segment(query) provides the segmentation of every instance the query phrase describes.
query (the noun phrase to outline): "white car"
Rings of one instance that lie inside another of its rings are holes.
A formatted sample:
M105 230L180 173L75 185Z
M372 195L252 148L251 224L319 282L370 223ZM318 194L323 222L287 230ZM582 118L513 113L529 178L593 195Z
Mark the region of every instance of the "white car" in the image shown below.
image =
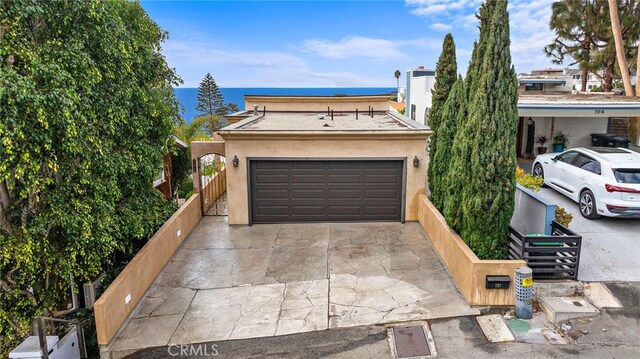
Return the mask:
M589 219L594 219L600 216L617 217L640 217L640 154L624 148L592 147L594 148L573 148L561 153L554 153L539 155L534 159L532 174L544 178L544 184L549 186L578 203L582 216Z

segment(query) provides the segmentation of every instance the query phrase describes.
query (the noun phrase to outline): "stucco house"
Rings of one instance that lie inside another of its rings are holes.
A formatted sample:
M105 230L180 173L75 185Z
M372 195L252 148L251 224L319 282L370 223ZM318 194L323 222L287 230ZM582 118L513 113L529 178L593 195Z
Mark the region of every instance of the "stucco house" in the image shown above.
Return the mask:
M537 69L528 74L520 74L518 91L519 95L518 104L519 122L517 136L517 156L534 156L538 153L527 153L527 144L530 130L534 131L533 136L535 142L541 135L551 139L558 130L569 136L569 147L591 146L591 134L608 134L630 139L630 145L640 146L640 122L632 118L640 116L640 101L636 98L629 98L609 93L579 93L574 89L581 84L581 74L577 74L575 70L558 68ZM427 123L428 110L431 106L431 91L435 77L435 72L420 67L407 72L407 116L418 123ZM589 74L587 85L591 87L597 86L601 83L594 74ZM415 115L411 115L411 107L415 107ZM533 143L533 149L540 147L537 143ZM551 140L545 147L552 148Z
M223 141L194 143L193 159L210 152L226 156L228 224L236 224L331 221L415 221L417 217L417 197L424 192L426 180L426 141L432 132L427 126L411 121L399 114L388 112L388 96L302 97L264 96L246 96L247 107L257 105L255 110L236 114L228 119L231 124L217 132ZM195 189L200 190L196 180Z

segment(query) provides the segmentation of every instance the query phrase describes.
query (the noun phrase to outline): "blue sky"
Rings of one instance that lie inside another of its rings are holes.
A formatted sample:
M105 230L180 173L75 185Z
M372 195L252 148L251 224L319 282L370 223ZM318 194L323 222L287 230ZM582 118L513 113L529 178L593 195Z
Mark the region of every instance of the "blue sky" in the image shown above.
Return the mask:
M300 1L142 1L142 5L153 20L170 33L170 38L163 46L163 53L184 81L183 87L196 87L206 73L210 72L220 87L395 87L394 70L399 69L403 74L400 84L404 83L405 70L421 65L433 69L441 50L442 39L447 32L452 32L456 43L459 72L465 73L474 42L478 35L478 22L474 15L482 0ZM548 28L551 0L511 0L509 5L513 62L518 72L527 72L532 69L555 66L543 55L542 48L552 39L552 32Z

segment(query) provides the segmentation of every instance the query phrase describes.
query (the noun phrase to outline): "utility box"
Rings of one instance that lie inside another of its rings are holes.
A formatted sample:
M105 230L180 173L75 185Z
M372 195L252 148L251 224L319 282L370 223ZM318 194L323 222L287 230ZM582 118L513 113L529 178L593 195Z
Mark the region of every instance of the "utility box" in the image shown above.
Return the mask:
M39 340L38 336L30 336L25 340L17 347L9 353L9 359L16 359L20 358L27 359L42 359L44 356L40 347ZM55 347L59 340L59 336L47 336L46 339L47 343L47 347L50 353L53 353Z
M46 337L49 359L80 359L80 349L77 329L73 328L61 339L57 336L48 336ZM17 347L9 354L9 359L41 359L45 357L40 348L39 340L38 336L30 336Z

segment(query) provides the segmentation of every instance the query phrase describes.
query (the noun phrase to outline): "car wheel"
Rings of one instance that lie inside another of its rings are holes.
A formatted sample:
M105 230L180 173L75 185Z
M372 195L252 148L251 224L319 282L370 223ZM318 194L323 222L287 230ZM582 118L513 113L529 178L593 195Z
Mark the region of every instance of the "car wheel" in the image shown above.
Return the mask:
M595 219L601 217L597 213L595 196L593 194L590 190L585 190L580 194L579 203L580 211L583 217L590 219Z
M533 168L533 176L541 178L544 180L544 171L542 166L540 163L536 163ZM547 186L543 182L542 186L545 187Z

